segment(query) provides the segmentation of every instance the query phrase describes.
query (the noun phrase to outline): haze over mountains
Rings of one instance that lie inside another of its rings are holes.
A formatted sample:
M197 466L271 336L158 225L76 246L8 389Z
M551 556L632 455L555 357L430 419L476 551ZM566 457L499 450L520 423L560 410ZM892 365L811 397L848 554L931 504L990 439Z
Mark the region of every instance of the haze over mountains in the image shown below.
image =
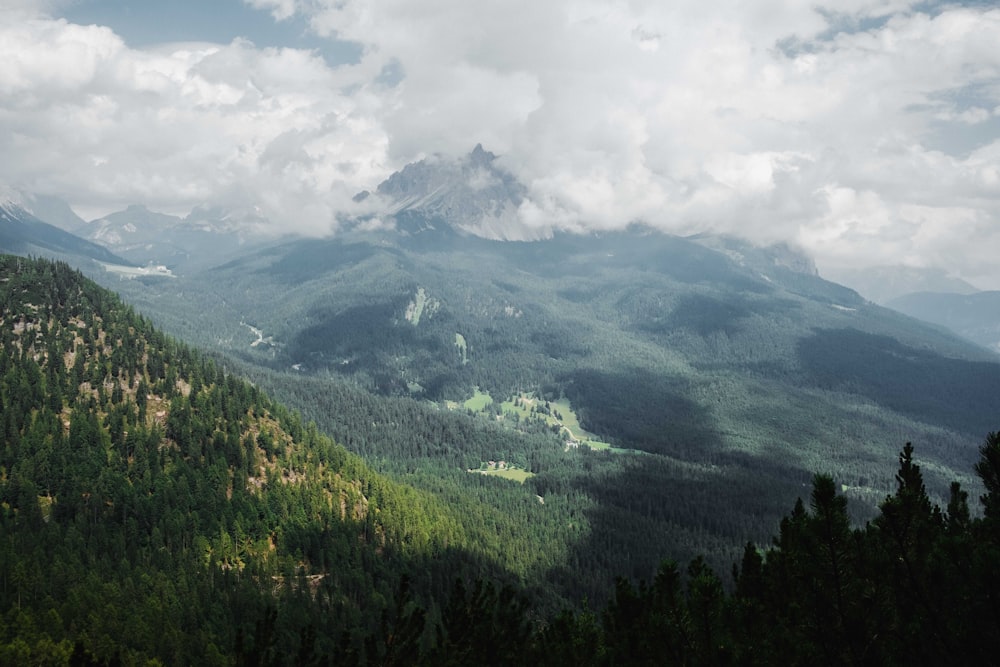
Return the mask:
M128 261L116 256L105 246L93 243L42 220L11 198L0 202L0 248L5 252L23 255L40 255L65 258L75 263L84 262L92 267L95 262L118 264L128 264ZM58 219L67 209L54 202L55 206L50 209L41 207L42 214L50 214Z
M182 282L122 285L130 298L166 323L183 321L183 336L277 369L339 377L378 393L436 401L465 399L478 387L501 400L525 389L567 396L598 435L623 446L658 450L697 422L695 442L718 438L722 450L756 449L758 439L778 438L800 456L803 471L816 468L819 452L868 422L856 417L825 433L809 426L797 433L761 417L769 412L758 399L777 391L766 404L815 402L841 412L840 402L871 401L907 420L925 421L930 410L953 428L964 425L973 436L990 425L977 398L962 408L949 387L973 381L913 384L918 366L898 366L892 359L939 355L939 364L988 362L990 355L866 302L854 292L819 278L811 259L786 246L760 248L736 239L705 235L687 240L638 226L622 232L573 234L545 228L509 227L524 190L498 164L495 156L479 147L462 160L429 160L406 167L375 190L383 215L345 222L341 233L329 239L268 241L232 220L198 210L184 219L152 213L140 205L86 224L82 229L135 263L163 263L183 270ZM642 393L673 407L661 414L608 399L605 388L625 382L641 366L653 375ZM874 370L902 374L891 386L872 389ZM843 465L856 465L857 451L839 453ZM874 358L857 356L858 345ZM250 243L232 234L238 227Z
M497 156L478 145L470 154L458 159L434 157L409 165L384 181L373 192L363 191L354 198L367 202L376 213L341 222L340 236L359 230L393 227L398 233L413 235L436 228L440 236L455 232L493 240L528 241L548 239L556 229L551 220L532 217L526 188L501 167ZM66 203L57 198L23 195L51 223L105 246L137 265L162 264L177 272L201 270L235 257L248 248L274 241L278 227L253 210L233 211L207 205L196 207L184 218L155 213L138 204L88 223L78 219ZM995 350L1000 320L991 309L973 308L970 314L957 319L948 313L970 302L943 296L934 297L935 307L923 303L914 293L967 295L978 291L976 287L940 268L918 268L902 266L876 266L851 269L830 268L824 276L858 291L865 298L913 316L943 326L976 343ZM818 273L812 260L800 251L778 243L767 250L777 262L783 261L800 271ZM740 259L727 243L755 253L754 245L703 233L698 242Z

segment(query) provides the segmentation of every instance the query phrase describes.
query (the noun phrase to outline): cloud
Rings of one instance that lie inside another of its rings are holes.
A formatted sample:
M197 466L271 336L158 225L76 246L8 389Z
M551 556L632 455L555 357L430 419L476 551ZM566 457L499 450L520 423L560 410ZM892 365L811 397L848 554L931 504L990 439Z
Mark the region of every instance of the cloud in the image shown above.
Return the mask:
M294 0L245 0L246 4L255 8L269 11L275 20L282 21L289 19L299 11L298 3Z
M457 153L482 140L530 189L521 213L534 225L615 228L640 219L680 233L708 228L764 240L794 240L828 264L853 260L877 263L951 261L950 267L981 274L989 267L975 263L976 253L942 252L942 237L954 232L956 240L973 228L983 237L998 225L997 164L986 143L972 151L926 141L944 126L986 124L1000 99L1000 12L986 8L861 0L814 5L776 1L755 3L558 2L534 3L437 1L430 3L307 0L295 3L295 11L309 18L317 32L366 44L365 59L399 62L406 74L383 121L388 133L390 158L413 159L428 150ZM970 104L964 92L972 90L981 98Z
M535 227L614 228L639 220L679 233L709 229L766 241L795 241L816 256L820 266L851 262L940 264L1000 287L1000 275L981 248L1000 225L1000 121L1000 9L896 0L716 2L465 0L244 0L278 20L305 19L316 34L362 44L359 63L332 68L310 51L256 48L250 43L169 45L153 50L131 50L109 30L43 18L0 22L0 151L24 156L20 164L0 166L0 179L20 181L96 207L126 198L182 208L204 199L252 199L289 227L322 234L352 210L351 194L373 186L404 164L432 154L460 155L480 142L526 185L529 196L520 209L525 222Z
M165 45L153 50L131 50L109 28L73 25L61 20L38 18L0 23L0 153L16 158L0 164L0 181L65 196L85 212L102 213L130 202L143 202L155 208L181 213L202 202L235 206L257 205L272 219L304 233L328 233L341 213L352 209L351 195L384 175L385 133L376 121L381 100L365 91L351 67L333 69L311 52L292 49L259 49L241 39L225 45L198 43Z

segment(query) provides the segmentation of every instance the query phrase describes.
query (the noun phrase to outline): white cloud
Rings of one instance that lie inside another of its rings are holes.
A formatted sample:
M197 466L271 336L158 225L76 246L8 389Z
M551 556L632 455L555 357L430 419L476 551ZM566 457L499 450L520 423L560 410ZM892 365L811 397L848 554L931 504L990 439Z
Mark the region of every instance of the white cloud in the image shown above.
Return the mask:
M297 0L244 0L246 4L255 8L269 11L276 20L280 21L287 20L299 10Z
M304 50L260 49L238 40L230 44L175 44L144 51L130 49L107 28L75 26L60 20L36 19L0 25L0 152L17 158L0 164L0 180L64 195L85 211L100 212L137 200L167 211L183 212L204 201L241 206L254 203L275 220L309 233L328 233L338 213L351 207L351 195L384 175L385 133L376 121L379 99L360 89L348 94L343 91L358 79L348 68L333 71L322 59Z
M769 241L796 240L824 262L964 263L965 275L987 276L992 261L970 235L993 239L1000 224L1000 148L992 131L1000 103L1000 9L944 5L928 13L926 3L905 0L657 2L650 0L428 0L244 0L280 20L302 15L316 33L362 44L360 63L334 68L305 51L256 48L249 43L172 45L149 51L129 49L109 30L28 17L21 2L17 20L0 22L0 150L23 158L0 166L0 179L61 193L92 207L140 199L154 206L183 208L210 198L252 198L277 220L318 233L352 205L349 197L406 163L434 153L457 155L481 142L530 189L521 215L532 226L616 227L641 219L679 233L711 228ZM949 143L949 128L976 128L976 146Z

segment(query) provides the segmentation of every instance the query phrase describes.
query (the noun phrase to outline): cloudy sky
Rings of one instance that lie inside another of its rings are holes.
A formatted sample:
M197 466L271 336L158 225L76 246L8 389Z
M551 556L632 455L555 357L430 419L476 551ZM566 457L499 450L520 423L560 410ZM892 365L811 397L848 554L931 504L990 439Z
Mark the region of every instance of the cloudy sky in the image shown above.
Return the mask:
M458 156L481 143L524 183L530 194L521 213L534 224L612 229L639 220L680 234L713 229L763 241L790 241L810 251L822 267L887 264L943 267L985 288L1000 288L1000 12L995 2L934 3L905 0L421 0L174 0L0 0L0 184L64 197L86 218L141 202L164 212L184 213L201 202L262 210L276 225L313 234L333 233L337 219L353 213L351 197L411 162L430 155Z

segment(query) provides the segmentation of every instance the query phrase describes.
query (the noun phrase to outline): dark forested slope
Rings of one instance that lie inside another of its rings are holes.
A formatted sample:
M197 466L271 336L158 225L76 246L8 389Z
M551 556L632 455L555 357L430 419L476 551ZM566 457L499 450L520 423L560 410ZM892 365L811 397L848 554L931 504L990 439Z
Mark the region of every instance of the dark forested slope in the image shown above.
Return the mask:
M895 492L882 500L877 516L863 527L851 529L846 498L838 493L833 478L816 474L808 506L800 500L781 522L778 534L767 549L747 543L741 563L732 567L736 586L732 590L698 558L684 570L666 561L653 579L638 585L619 579L614 600L599 616L591 612L561 615L537 636L535 665L953 665L992 664L1000 647L1000 574L1000 434L989 434L975 468L987 492L981 499L982 517L973 516L966 491L955 481L944 509L930 500L910 443L900 453Z

